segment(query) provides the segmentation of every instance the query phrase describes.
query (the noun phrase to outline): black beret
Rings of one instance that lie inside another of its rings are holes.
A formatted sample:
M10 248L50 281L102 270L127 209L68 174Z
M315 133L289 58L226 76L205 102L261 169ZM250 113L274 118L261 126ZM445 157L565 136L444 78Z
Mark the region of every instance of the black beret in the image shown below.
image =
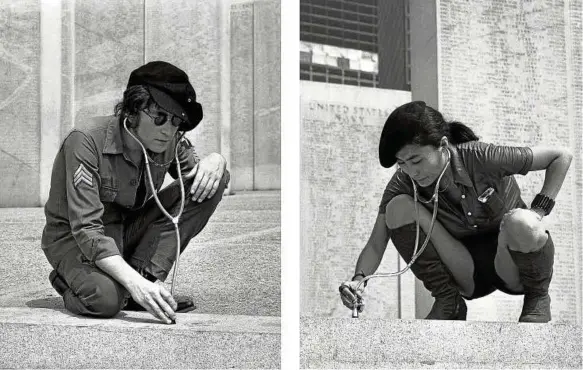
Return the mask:
M388 168L393 166L397 160L395 156L399 150L403 147L407 140L413 138L413 131L411 125L416 125L421 120L421 116L425 114L426 110L426 103L422 101L414 101L400 106L393 111L386 120L381 134L379 146L379 159L381 166Z
M162 61L152 61L138 68L131 72L127 86L143 85L149 92L153 100L163 109L176 116L185 120L185 123L180 125L179 130L184 131L189 131L195 128L199 124L203 117L203 112L202 107L196 100L196 93L190 82L186 73L177 67L169 63Z

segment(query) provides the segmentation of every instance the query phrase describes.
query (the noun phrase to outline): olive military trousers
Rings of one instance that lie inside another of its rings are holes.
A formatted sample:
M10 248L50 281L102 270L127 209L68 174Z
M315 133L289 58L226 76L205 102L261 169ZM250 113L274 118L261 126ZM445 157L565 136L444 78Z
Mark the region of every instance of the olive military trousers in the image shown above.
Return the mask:
M176 234L173 224L162 212L152 197L141 209L129 213L123 223L123 247L120 253L126 262L141 274L153 280L158 279L164 282L176 259ZM65 308L75 314L98 317L113 317L125 306L129 294L124 287L86 258L77 247L66 253L58 263L55 271L51 274L51 278L58 278L67 285L60 293L63 297ZM189 190L193 180L185 182L186 199L183 213L179 222L180 238L180 248L182 253L192 238L202 231L221 200L231 175L226 171L214 196L199 203L190 199ZM181 196L179 180L175 180L158 194L161 203L171 215L176 215L179 209ZM106 236L108 228L104 227Z

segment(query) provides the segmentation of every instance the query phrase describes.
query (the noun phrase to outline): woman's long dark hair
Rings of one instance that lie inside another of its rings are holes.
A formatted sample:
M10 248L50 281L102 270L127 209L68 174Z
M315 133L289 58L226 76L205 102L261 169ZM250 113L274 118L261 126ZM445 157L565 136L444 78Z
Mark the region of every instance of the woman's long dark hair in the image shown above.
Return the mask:
M436 148L440 146L442 137L447 137L450 143L455 144L480 140L471 128L458 121L446 121L440 112L421 101L415 101L401 106L395 109L390 115L386 121L381 136L379 147L379 159L383 167L391 167L396 161L395 155L404 146L410 144L416 144L421 146L432 145Z

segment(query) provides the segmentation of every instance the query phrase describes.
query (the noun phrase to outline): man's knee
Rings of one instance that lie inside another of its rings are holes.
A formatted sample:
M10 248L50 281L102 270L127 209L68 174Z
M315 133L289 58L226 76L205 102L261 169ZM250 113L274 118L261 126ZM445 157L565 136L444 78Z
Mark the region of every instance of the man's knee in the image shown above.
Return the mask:
M503 218L500 232L504 232L508 243L508 247L512 250L527 253L536 251L543 247L547 240L548 236L537 214L528 209L514 209L507 213Z
M77 294L86 307L91 313L94 316L107 318L117 315L123 307L125 290L122 286L106 275L96 273L90 275L82 284Z
M386 224L389 229L394 229L415 222L414 211L414 201L411 196L404 194L400 194L391 199L386 207L385 216Z

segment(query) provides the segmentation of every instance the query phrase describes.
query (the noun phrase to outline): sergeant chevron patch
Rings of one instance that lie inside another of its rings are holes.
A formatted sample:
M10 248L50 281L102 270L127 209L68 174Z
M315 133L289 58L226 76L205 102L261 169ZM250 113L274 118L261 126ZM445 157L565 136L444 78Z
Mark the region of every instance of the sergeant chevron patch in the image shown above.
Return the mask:
M73 186L78 187L79 184L84 183L89 186L92 187L92 176L91 174L86 168L83 164L80 164L76 171L75 171L73 180L75 185Z

